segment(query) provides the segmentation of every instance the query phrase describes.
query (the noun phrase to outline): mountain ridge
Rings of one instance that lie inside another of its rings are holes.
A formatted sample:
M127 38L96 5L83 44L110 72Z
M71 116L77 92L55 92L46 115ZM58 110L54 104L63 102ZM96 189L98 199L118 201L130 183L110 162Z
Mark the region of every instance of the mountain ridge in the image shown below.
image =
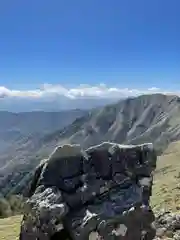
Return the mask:
M45 136L45 139L53 139L53 137L59 138L60 143L65 139L70 143L79 143L85 147L91 145L90 140L91 138L94 145L94 141L98 143L101 141L114 141L120 143L141 143L146 140L154 142L154 138L161 136L165 139L166 135L170 136L171 140L172 141L180 138L180 120L180 116L179 112L180 108L180 97L173 95L168 96L161 94L155 94L153 95L145 95L134 98L129 98L123 101L120 101L115 104L108 105L98 110L96 109L90 112L84 116L74 121L71 125L64 128L63 131L56 131L48 136ZM162 141L162 139L158 139L157 143Z
M0 168L0 189L6 185L6 190L3 192L8 192L8 189L13 189L18 182L22 181L28 172L31 172L41 159L46 158L53 150L57 145L61 145L66 143L75 144L79 144L84 148L100 143L103 141L110 141L122 144L139 144L148 142L152 142L160 155L168 146L173 141L180 140L180 97L173 95L154 94L152 95L144 95L137 97L121 100L114 104L110 104L100 108L92 109L82 116L75 119L71 124L67 125L59 130L52 131L47 134L38 134L30 137L25 140L20 139L18 147L13 147L8 153L7 151L1 155L1 161L6 158L6 165Z

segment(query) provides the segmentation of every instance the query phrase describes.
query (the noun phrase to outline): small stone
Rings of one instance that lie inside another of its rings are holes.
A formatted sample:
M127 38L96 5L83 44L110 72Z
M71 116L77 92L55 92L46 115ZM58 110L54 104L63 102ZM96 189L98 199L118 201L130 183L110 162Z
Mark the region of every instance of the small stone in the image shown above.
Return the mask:
M114 234L116 236L123 236L124 237L125 236L127 231L127 227L123 224L119 224L117 228L112 230L112 234Z
M164 236L165 233L167 229L165 228L158 228L156 231L156 235L157 237L161 237Z
M89 240L94 240L99 239L98 236L99 238L99 234L96 232L94 231L90 233L89 236Z
M166 232L166 236L170 238L173 238L174 234L173 231L167 230Z

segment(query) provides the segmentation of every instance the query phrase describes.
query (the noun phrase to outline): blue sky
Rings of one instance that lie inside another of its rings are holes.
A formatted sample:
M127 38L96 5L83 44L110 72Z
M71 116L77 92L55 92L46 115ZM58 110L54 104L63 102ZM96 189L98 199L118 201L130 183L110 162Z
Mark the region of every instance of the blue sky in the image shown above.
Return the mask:
M179 15L180 4L179 0L105 0L54 0L50 1L44 0L33 0L29 1L19 0L8 0L0 2L0 86L4 86L10 89L16 89L33 88L42 84L47 83L56 85L71 86L82 84L96 85L100 83L104 83L108 85L123 88L145 88L156 87L164 89L180 89L180 33L179 29L180 21L180 13Z

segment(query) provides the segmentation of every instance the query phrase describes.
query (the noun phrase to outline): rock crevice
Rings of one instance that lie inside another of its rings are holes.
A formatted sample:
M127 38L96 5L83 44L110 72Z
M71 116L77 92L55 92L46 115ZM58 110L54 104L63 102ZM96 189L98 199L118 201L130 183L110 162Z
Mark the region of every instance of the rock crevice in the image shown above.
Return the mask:
M154 220L154 215L149 204L153 180L153 172L156 167L156 154L152 144L134 145L120 145L115 143L105 142L101 144L84 150L78 145L66 145L56 148L47 160L42 162L36 169L29 194L21 227L20 240L70 239L75 240L102 239L106 240L119 239L137 240L140 239L153 239L155 235L155 230L151 224ZM58 235L62 237L54 237Z

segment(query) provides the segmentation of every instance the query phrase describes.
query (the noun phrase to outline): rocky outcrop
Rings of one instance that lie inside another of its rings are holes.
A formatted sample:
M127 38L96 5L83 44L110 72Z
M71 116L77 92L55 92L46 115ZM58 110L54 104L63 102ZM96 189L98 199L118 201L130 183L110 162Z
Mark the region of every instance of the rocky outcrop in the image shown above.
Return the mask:
M163 212L159 212L156 216L156 222L155 220L154 226L156 229L156 240L165 239L169 239L180 240L180 213L174 213L166 211L161 211Z
M43 161L36 169L29 193L29 198L27 202L21 227L20 240L70 239L77 240L98 239L102 239L106 240L119 239L137 240L142 239L153 239L155 235L155 230L151 224L154 220L154 215L149 204L153 179L152 174L156 166L156 156L152 144L148 144L133 146L126 146L107 142L101 144L87 149L84 152L79 145L66 145L56 148L48 160Z

